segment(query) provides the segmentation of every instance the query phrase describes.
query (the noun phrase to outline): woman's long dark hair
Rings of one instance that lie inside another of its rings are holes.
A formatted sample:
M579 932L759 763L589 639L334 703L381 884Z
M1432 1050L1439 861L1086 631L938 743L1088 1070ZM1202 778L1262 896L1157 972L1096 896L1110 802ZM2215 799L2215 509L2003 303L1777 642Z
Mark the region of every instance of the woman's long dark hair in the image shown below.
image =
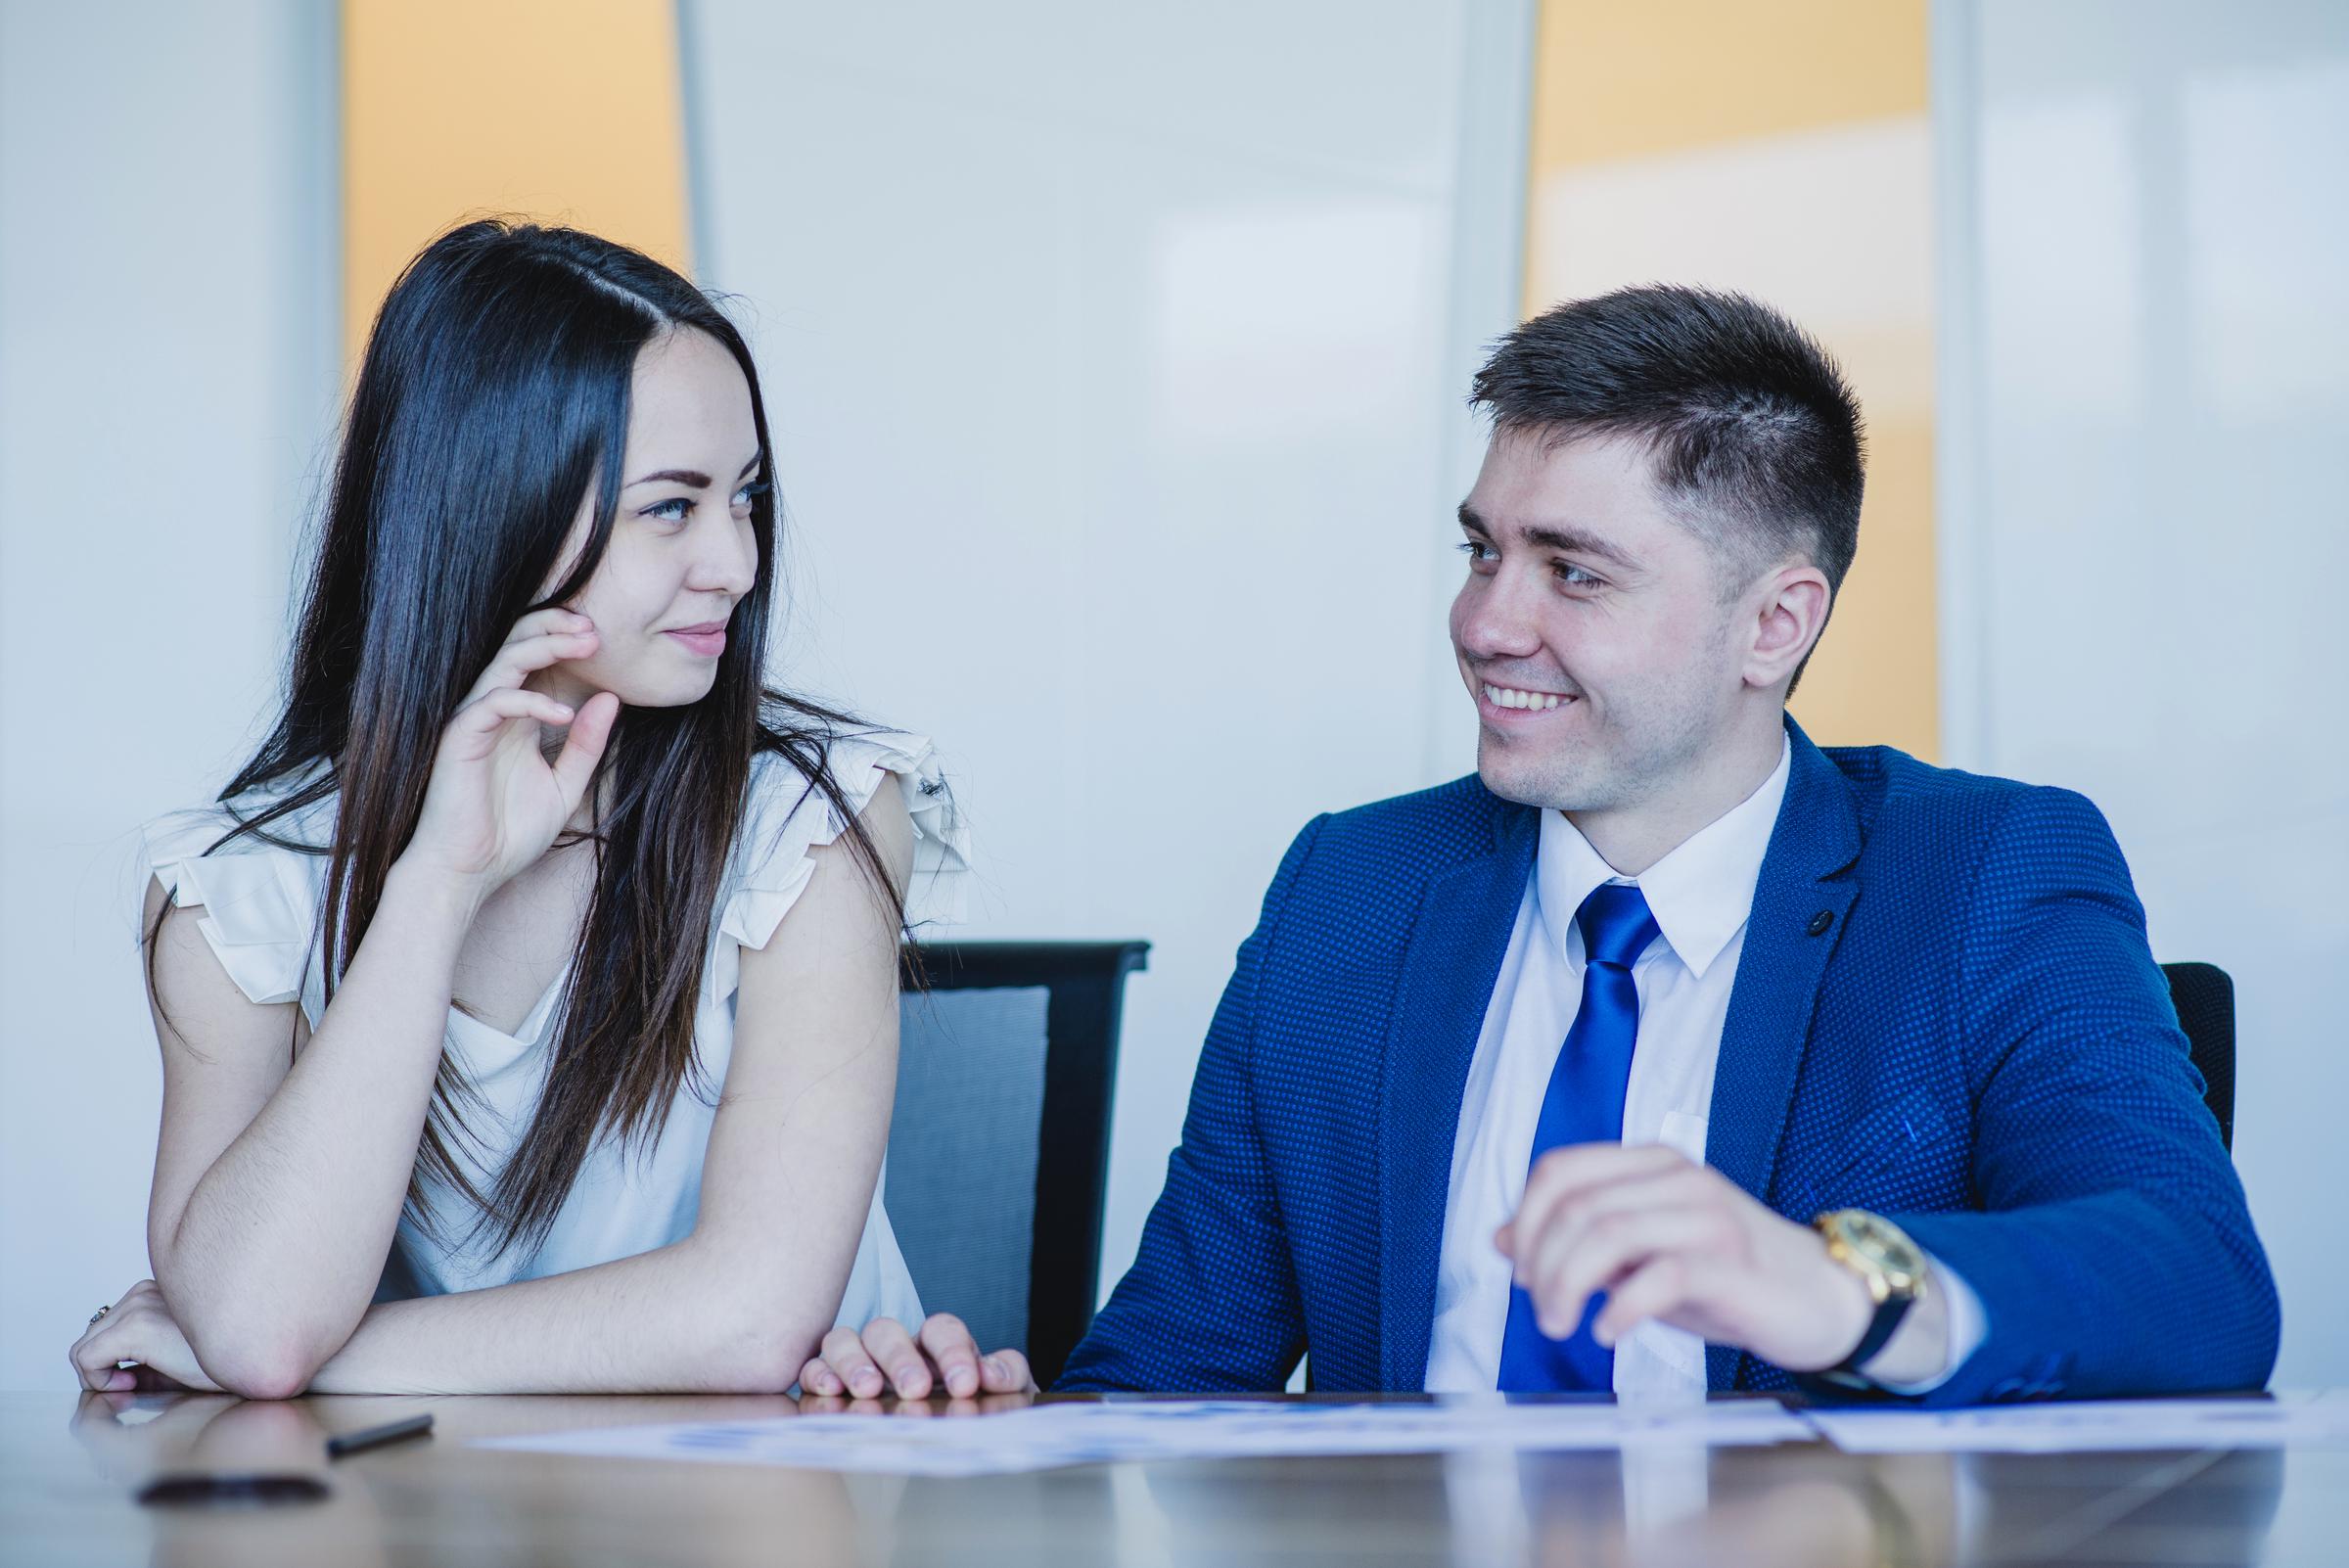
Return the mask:
M637 353L657 336L685 329L705 333L731 352L748 382L762 461L772 454L757 372L738 329L688 280L638 252L574 229L480 220L447 233L411 261L381 307L353 394L293 658L283 716L218 799L268 790L275 796L210 847L244 834L330 857L321 911L326 996L350 964L419 817L441 731L521 616L577 595L602 560L615 522ZM541 1241L595 1142L613 1134L635 1146L657 1135L681 1083L701 1084L694 1022L714 905L743 813L754 755L776 753L845 824L851 855L902 925L903 901L825 761L826 738L856 720L765 687L760 669L774 599L777 502L771 485L751 499L760 567L754 588L736 607L712 691L690 706L622 711L596 785L596 891L577 942L562 1025L535 1118L485 1194L450 1154L472 1089L444 1055L410 1188L411 1211L432 1224L420 1178L433 1176L478 1204L501 1250ZM332 847L301 843L268 831L281 817L339 794ZM595 506L587 546L564 581L539 598L591 484Z

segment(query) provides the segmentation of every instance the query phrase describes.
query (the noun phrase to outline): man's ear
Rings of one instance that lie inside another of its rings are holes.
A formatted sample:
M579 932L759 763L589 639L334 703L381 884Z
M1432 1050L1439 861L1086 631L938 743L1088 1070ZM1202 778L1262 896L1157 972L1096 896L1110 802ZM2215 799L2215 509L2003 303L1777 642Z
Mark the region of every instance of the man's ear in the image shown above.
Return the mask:
M1752 600L1752 637L1742 676L1749 685L1764 689L1787 683L1815 645L1827 618L1833 595L1821 571L1808 563L1793 563L1767 575Z

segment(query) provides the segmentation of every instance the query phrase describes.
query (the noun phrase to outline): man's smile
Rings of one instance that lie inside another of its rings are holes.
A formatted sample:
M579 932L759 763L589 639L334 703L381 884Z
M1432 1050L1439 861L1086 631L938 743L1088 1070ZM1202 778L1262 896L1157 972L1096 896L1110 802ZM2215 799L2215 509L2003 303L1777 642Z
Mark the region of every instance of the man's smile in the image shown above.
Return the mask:
M1479 684L1482 709L1513 713L1548 712L1579 701L1577 695L1504 686L1486 681Z

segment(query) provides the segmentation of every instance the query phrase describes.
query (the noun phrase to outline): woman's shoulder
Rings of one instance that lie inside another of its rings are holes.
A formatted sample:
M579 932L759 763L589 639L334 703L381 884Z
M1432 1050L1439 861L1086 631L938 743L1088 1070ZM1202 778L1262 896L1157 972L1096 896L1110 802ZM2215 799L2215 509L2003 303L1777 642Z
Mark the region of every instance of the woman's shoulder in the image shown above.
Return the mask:
M938 750L926 736L876 727L802 731L790 737L787 746L762 748L753 757L748 811L789 816L803 809L830 804L811 770L818 761L848 805L861 812L888 777L899 779L910 814L930 813L940 823L952 814L952 796ZM826 825L826 843L843 828L835 810Z
M202 906L206 912L200 928L224 968L252 1001L290 1001L298 995L314 938L319 890L333 841L335 797L330 793L277 811L305 793L319 776L315 770L223 800L162 813L141 825L143 864L172 906Z
M814 872L814 851L835 842L846 832L849 816L863 812L888 779L898 780L914 832L914 864L906 901L908 924L959 921L963 916L969 866L969 831L936 747L925 737L890 728L843 727L795 733L782 746L762 749L754 758L720 925L746 946L762 947Z
M142 824L140 834L150 864L160 870L191 859L292 856L308 858L331 851L335 833L337 795L331 790L315 792L324 770L314 766L233 795L161 813Z

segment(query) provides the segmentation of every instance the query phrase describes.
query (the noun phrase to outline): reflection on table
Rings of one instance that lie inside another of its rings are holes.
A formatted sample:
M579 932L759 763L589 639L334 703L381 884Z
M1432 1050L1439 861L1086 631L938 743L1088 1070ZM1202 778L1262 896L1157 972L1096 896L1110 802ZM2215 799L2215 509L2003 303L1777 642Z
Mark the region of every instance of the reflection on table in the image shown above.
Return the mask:
M1102 1465L960 1481L717 1464L621 1460L470 1448L475 1438L657 1422L752 1419L855 1407L881 1419L979 1419L1025 1399L911 1405L701 1397L324 1398L257 1405L217 1397L0 1395L0 1561L50 1564L142 1561L170 1565L616 1562L713 1563L1183 1563L1448 1561L1469 1564L1762 1564L1794 1568L2082 1559L2110 1563L2260 1562L2285 1485L2348 1524L2349 1455L2262 1451L2043 1455L1846 1455L1821 1443L1709 1450L1699 1447ZM297 1471L325 1479L330 1497L304 1505L157 1509L132 1500L147 1479L187 1469ZM327 1462L324 1439L426 1409L436 1414L435 1436Z

